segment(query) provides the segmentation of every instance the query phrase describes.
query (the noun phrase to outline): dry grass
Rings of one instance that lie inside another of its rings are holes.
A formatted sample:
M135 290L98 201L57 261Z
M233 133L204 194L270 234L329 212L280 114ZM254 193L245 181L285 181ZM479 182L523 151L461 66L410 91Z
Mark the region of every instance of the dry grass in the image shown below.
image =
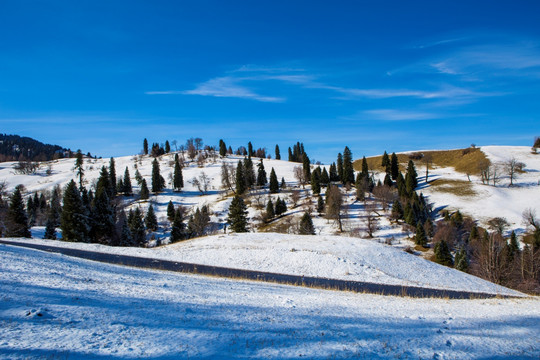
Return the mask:
M479 175L478 163L489 161L483 152L477 148L468 148L466 149L434 151L428 151L422 152L424 158L420 160L413 160L417 169L425 169L425 158L430 156L431 160L430 169L432 166L441 167L454 167L456 171L467 174L475 175ZM374 170L383 171L382 164L382 154L381 156L371 157L366 159L370 170ZM410 154L397 154L400 165L400 171L404 172L408 163ZM355 161L353 165L355 170L360 171L362 159Z
M438 179L430 183L433 188L440 192L446 193L450 193L454 195L466 197L471 197L476 195L476 192L474 191L470 182L461 180L442 179Z

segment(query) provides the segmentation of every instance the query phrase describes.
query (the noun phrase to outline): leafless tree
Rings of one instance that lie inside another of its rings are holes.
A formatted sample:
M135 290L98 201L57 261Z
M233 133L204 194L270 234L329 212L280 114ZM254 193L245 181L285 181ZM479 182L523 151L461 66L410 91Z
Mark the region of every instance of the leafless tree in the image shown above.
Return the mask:
M291 200L293 204L293 208L297 207L298 203L299 202L301 198L301 194L300 190L295 189L291 191Z
M330 185L326 193L326 218L335 220L338 224L340 232L343 232L341 207L343 203L343 197L341 192L339 188L334 185Z
M221 168L221 180L222 188L223 188L230 191L234 193L235 192L236 180L236 169L232 164L228 164L225 162L223 162Z
M200 138L195 138L194 140L195 146L197 151L200 151L202 148L203 144L203 140Z
M502 172L499 165L496 164L492 166L492 178L493 186L497 186L501 179L501 172Z
M481 175L481 179L483 184L489 184L491 177L492 171L491 166L491 162L487 159L483 159L478 162L477 167Z
M478 275L482 277L498 284L503 284L510 271L510 264L508 261L506 241L503 238L499 233L494 232L488 236L488 238L484 240L475 241L474 245L472 249L473 256L476 260L473 265L473 268Z
M203 171L200 176L197 178L194 177L191 181L192 185L196 186L201 194L202 195L206 194L208 192L210 185L210 180L211 180Z
M432 154L428 153L426 154L424 154L423 161L426 167L426 169L425 182L428 183L429 169L429 168L433 161Z
M305 188L305 184L306 184L308 180L306 178L305 173L302 167L300 166L295 166L293 170L294 174L295 177L302 186L302 188Z
M364 218L364 223L366 232L370 238L373 238L375 233L378 229L379 222L376 205L373 203L369 203L365 205L366 215Z
M517 172L522 170L525 166L525 164L518 161L516 158L512 157L504 163L504 167L507 175L509 175L510 181L510 186L513 186L513 182L517 176Z
M188 139L186 145L188 156L191 160L194 160L197 155L197 149L195 145L195 141L193 138L189 138L191 139Z
M505 229L510 225L506 219L502 217L497 217L493 218L488 221L488 225L491 230L495 231L499 234L502 235Z
M40 164L36 162L26 161L20 161L14 166L14 170L19 174L24 174L29 175L34 174L39 170L40 166Z
M383 186L378 186L374 187L373 192L373 194L377 199L380 203L383 210L384 211L386 211L388 207L388 204L393 201L395 197L395 193L391 187L386 185L381 185Z
M178 147L177 144L178 146L178 141L176 140L174 140L170 143L175 147L175 151L178 151Z

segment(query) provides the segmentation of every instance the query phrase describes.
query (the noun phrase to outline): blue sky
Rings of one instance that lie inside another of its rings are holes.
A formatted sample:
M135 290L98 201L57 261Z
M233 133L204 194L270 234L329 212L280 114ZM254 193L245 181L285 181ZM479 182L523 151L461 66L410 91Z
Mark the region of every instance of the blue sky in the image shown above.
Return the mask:
M220 138L235 148L251 140L255 147L266 147L272 154L276 142L283 150L301 140L311 158L328 163L347 145L355 158L390 151L465 147L471 144L532 145L534 136L540 135L540 2L530 1L157 1L16 1L0 1L0 132L18 134L107 157L138 153L145 136L150 142L183 141L190 137L201 137L208 144L217 144Z

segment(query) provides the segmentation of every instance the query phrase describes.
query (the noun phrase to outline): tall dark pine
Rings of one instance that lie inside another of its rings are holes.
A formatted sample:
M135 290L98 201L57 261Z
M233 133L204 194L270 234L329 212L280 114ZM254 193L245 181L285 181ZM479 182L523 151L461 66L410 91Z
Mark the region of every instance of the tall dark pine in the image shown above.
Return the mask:
M257 186L262 187L264 187L267 183L268 182L266 172L264 167L263 160L261 159L258 165Z
M315 235L315 231L311 216L308 212L305 212L300 221L299 228L299 234L302 235Z
M308 182L311 177L310 160L308 156L304 153L302 156L303 169L304 175L304 177Z
M7 213L6 230L6 237L23 237L30 238L31 235L28 222L28 218L27 214L25 210L21 192L19 187L17 187L11 197L10 202Z
M422 246L426 246L427 242L427 239L425 231L423 225L419 222L417 225L416 229L415 242L418 245Z
M321 191L320 176L318 171L313 171L311 175L311 186L313 194L320 194Z
M293 154L290 147L288 149L288 161L291 162L295 161Z
M276 144L275 149L275 159L277 160L281 160L280 149L279 150L279 145Z
M349 148L345 147L343 154L343 182L344 184L348 183L352 184L355 182L354 173L352 162L352 154Z
M246 189L246 182L243 163L240 159L239 161L236 170L236 193L237 195L241 195L245 193Z
M275 211L273 203L271 199L272 198L270 198L267 204L266 209L266 218L269 220L274 218L275 216Z
M111 202L110 194L111 192L110 176L106 168L103 166L96 187L96 191L92 206L92 222L91 235L92 241L104 244L108 244L114 240L115 228L115 222L116 218L115 213L115 209Z
M337 174L339 178L339 181L344 182L343 159L342 154L340 153L338 153L337 162Z
M148 147L148 142L146 138L145 138L143 142L143 151L144 155L148 155L149 150Z
M109 173L110 191L112 196L116 195L118 190L116 187L117 180L116 179L115 163L114 158L110 157Z
M164 180L160 173L159 163L158 163L157 159L154 159L152 163L152 192L154 193L158 193L162 191L164 187Z
M75 168L77 171L77 175L79 178L79 188L80 192L83 187L83 179L84 175L83 162L83 155L80 149L78 151L77 149L75 164Z
M369 178L369 169L366 158L365 159L365 155L362 160L362 166L361 171L362 177L367 178L365 179Z
M179 161L178 154L176 154L175 159L174 171L173 178L173 190L175 191L179 191L184 187L182 168L180 165Z
M146 233L142 214L138 206L134 211L130 210L128 218L128 223L134 244L141 247L145 245L146 241Z
M175 210L174 206L172 202L172 200L170 200L167 207L167 219L168 217L169 221L173 221L174 219L175 214Z
M147 184L146 179L142 179L141 184L140 196L140 200L145 200L149 198L149 190Z
M158 223L156 215L154 209L152 205L150 205L147 214L145 218L145 225L148 230L152 231L156 231L158 228Z
M230 225L231 230L237 233L243 232L247 232L247 211L246 206L243 200L240 196L236 195L233 199L229 208L229 212L227 221Z
M405 179L406 190L409 196L413 196L412 195L417 185L417 172L416 172L414 164L412 160L410 160L408 164L407 171Z
M165 153L170 153L171 150L169 141L167 140L166 140L164 149Z
M330 182L340 181L340 179L337 169L336 163L332 163L330 167L329 174L329 178Z
M386 151L385 151L382 157L382 160L381 165L387 174L390 173L391 173L391 162L389 157Z
M225 142L221 139L220 138L219 145L219 153L221 157L225 157L227 153L227 148Z
M56 228L55 221L52 219L53 218L48 216L47 219L44 236L43 238L46 239L56 240Z
M130 178L130 174L127 165L126 167L122 184L123 184L123 188L122 191L124 194L124 195L128 196L132 195L133 189L132 191L132 186Z
M270 193L278 193L279 191L279 185L276 173L275 172L274 168L272 168L271 171L270 176L269 189Z
M392 153L391 158L391 166L390 168L391 172L392 180L396 181L398 177L399 173L399 164L397 155L394 153Z
M324 167L321 174L320 181L321 186L325 187L329 185L330 181L330 178L328 173L326 169L326 167Z
M255 152L254 152L252 143L250 142L248 142L248 157L250 157L250 158L254 156L255 156Z
M254 186L256 182L256 178L253 163L251 157L248 157L244 159L244 174L245 178L246 186L248 189Z
M186 230L186 226L184 222L184 216L182 211L180 208L176 210L174 218L172 225L171 234L171 242L177 242L186 239L187 235Z
M88 242L89 226L89 220L81 198L80 193L74 181L72 179L65 188L63 196L63 204L60 222L60 227L62 231L62 239L66 241Z

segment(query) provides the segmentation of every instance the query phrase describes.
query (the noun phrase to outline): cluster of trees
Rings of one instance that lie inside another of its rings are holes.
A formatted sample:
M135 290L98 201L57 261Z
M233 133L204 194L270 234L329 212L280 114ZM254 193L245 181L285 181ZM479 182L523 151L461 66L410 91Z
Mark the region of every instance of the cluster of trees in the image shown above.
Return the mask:
M71 150L63 148L57 145L44 144L34 139L27 137L23 137L16 135L0 134L0 162L9 161L45 161L72 156Z

